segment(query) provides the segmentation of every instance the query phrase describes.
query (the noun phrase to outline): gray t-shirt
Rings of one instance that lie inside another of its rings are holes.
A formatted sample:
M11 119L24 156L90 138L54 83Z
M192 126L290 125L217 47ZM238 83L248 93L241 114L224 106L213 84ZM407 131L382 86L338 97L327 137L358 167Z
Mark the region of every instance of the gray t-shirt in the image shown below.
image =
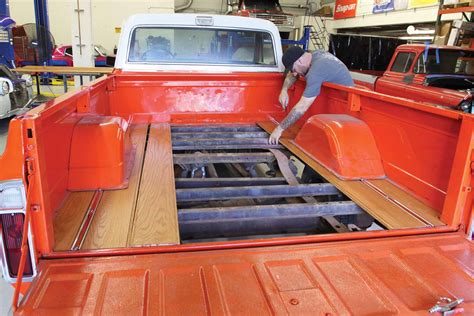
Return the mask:
M329 82L349 86L354 86L354 83L350 74L346 66L338 59L330 53L323 51L315 51L312 55L312 60L310 68L305 76L306 82L306 87L303 94L304 97L309 98L315 97L319 95L321 86L323 82Z

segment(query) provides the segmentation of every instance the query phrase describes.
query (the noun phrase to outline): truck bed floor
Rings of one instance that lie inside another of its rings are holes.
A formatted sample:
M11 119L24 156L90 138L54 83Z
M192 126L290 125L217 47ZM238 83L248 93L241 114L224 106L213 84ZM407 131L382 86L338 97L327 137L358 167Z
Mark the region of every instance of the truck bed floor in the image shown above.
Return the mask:
M216 237L242 230L248 230L248 235L252 235L253 230L264 229L269 225L276 227L291 225L306 229L304 220L291 216L291 212L324 212L332 211L335 215L359 213L347 202L326 203L324 210L317 204L304 206L300 204L272 205L252 205L254 201L271 198L272 194L284 196L290 202L304 196L301 190L314 189L310 187L286 189L285 179L277 176L273 178L176 178L173 163L173 150L175 163L190 164L196 160L193 151L223 149L230 151L243 149L245 153L215 154L198 156L201 162L243 162L247 159L254 161L265 161L269 153L249 152L273 147L265 142L267 135L257 126L244 129L231 125L219 129L229 138L222 140L222 135L213 131L212 127L182 126L171 127L167 124L152 124L151 126L133 125L131 134L135 149L135 158L128 188L104 192L89 228L80 248L84 250L113 248L146 245L180 244L180 226L186 230L181 232L184 236L198 234L201 227L208 231L215 230ZM297 157L331 183L319 185L327 192L337 189L356 203L386 228L393 229L438 226L445 225L438 219L437 212L387 180L359 181L344 181L339 179L293 144L290 130L280 142ZM86 212L93 197L93 192L71 192L59 210L54 222L55 242L55 251L71 250ZM235 205L229 207L221 202L209 202L218 206L201 208L198 204L215 200L227 199L243 201L243 206ZM253 217L240 220L227 217L221 218L223 213L238 217L243 215ZM274 128L271 122L259 124L268 133ZM197 207L190 207L185 213L188 203L197 203ZM178 223L178 212L181 219Z
M117 248L145 244L179 244L179 239L173 169L171 142L169 125L151 125L147 140L148 126L144 125L133 126L131 136L136 150L134 164L130 178L128 188L121 190L105 191L102 198L81 249ZM68 198L59 212L54 223L56 245L54 250L70 250L74 239L92 197L92 192L71 192Z

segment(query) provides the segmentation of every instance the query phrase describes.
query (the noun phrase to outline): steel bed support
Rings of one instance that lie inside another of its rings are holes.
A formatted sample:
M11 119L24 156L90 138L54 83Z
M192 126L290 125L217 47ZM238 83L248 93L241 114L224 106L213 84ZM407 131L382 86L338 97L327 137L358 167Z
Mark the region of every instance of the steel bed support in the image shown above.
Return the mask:
M232 199L251 198L275 198L310 196L333 195L339 194L339 191L332 184L326 183L321 184L303 184L295 186L285 185L261 186L239 187L207 188L185 189L177 189L176 192L177 202L205 201L212 200Z
M205 132L228 132L232 133L239 132L262 132L261 128L255 125L229 125L223 126L225 125L205 126L199 126L171 126L171 130L172 134L179 133Z
M180 133L176 133L172 134L172 139L175 140L183 139L206 138L210 139L219 138L265 138L269 135L265 132L237 132L233 133L225 132L218 132L200 132Z
M274 154L277 161L279 167L283 175L290 185L299 185L299 181L289 168L289 161L287 157L281 151L273 149L269 150ZM346 225L341 223L332 215L331 215L321 217L337 232L348 232L349 230ZM312 203L316 202L315 198L310 196L306 196L302 198L308 203Z
M270 153L202 153L199 152L191 154L173 154L173 160L174 164L194 164L198 163L202 164L217 163L267 163L271 162L275 160L274 156Z
M352 201L326 202L318 202L313 196L324 196L339 195L340 191L330 183L300 184L289 166L289 158L280 149L284 149L283 145L268 145L268 135L260 127L251 125L239 126L172 126L173 161L177 166L222 164L236 168L240 172L229 173L233 178L175 178L178 207L178 218L181 239L208 238L273 234L298 233L317 233L318 222L323 218L336 232L348 232L348 228L333 217L335 216L364 214L363 210ZM261 177L250 177L243 165L263 163L271 165L275 160L283 176L271 178ZM230 200L254 201L258 205L186 208L188 202L226 201L222 204L237 205ZM287 204L261 205L271 200ZM192 153L175 153L179 150L199 151ZM260 149L258 152L241 152L249 149ZM228 152L199 152L206 150L219 150ZM301 203L300 197L305 203ZM262 152L266 149L270 151Z
M314 223L322 216L327 215L351 215L364 213L354 202L330 202L332 203L274 205L264 206L233 207L184 210L178 210L180 232L183 239L192 238L206 238L249 235L250 234L263 234L297 232L316 232Z
M229 144L224 145L212 144L206 145L189 143L188 145L178 146L173 145L173 150L177 151L180 150L228 150L261 149L267 149L272 148L279 149L283 149L284 147L280 145L271 145L267 143L258 144L247 144L243 143L238 145L227 145Z
M272 185L281 185L286 183L286 180L282 177L269 178L261 177L256 178L193 178L175 178L176 189L189 188L200 188L223 187L255 186Z
M253 218L268 217L291 216L301 216L305 215L322 216L331 214L336 215L351 215L360 214L365 212L352 201L345 201L343 202L299 203L293 204L262 205L227 207L205 208L183 209L178 209L178 219L183 222L200 220L223 219L234 219Z
M183 140L179 139L180 140L173 140L173 147L188 146L206 146L229 145L245 145L264 144L268 144L268 138L267 137L263 138L195 138Z

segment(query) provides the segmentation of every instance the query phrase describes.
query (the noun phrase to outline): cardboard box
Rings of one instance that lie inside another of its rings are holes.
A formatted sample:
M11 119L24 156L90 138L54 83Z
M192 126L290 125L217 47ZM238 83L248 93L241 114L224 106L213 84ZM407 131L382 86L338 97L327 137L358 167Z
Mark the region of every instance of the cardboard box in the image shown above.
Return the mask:
M448 41L449 35L451 30L452 22L448 21L450 22L443 22L440 28L440 31L435 36L433 43L437 45L446 45L447 41Z
M312 14L315 16L320 16L331 17L333 16L332 9L330 6L326 5L324 6L323 6Z

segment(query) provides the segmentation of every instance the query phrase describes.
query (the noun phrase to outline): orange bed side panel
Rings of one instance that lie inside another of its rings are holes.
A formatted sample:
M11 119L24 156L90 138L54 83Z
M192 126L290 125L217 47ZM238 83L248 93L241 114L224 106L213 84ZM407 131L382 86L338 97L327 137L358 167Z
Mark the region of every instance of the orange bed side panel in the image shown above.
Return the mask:
M472 244L458 233L418 237L392 238L294 246L183 253L58 260L44 260L40 265L41 272L16 313L20 315L35 314L61 315L68 314L185 315L312 315L427 314L428 309L435 305L439 297L462 298L466 301L459 306L465 309L466 315L474 313L474 306Z

